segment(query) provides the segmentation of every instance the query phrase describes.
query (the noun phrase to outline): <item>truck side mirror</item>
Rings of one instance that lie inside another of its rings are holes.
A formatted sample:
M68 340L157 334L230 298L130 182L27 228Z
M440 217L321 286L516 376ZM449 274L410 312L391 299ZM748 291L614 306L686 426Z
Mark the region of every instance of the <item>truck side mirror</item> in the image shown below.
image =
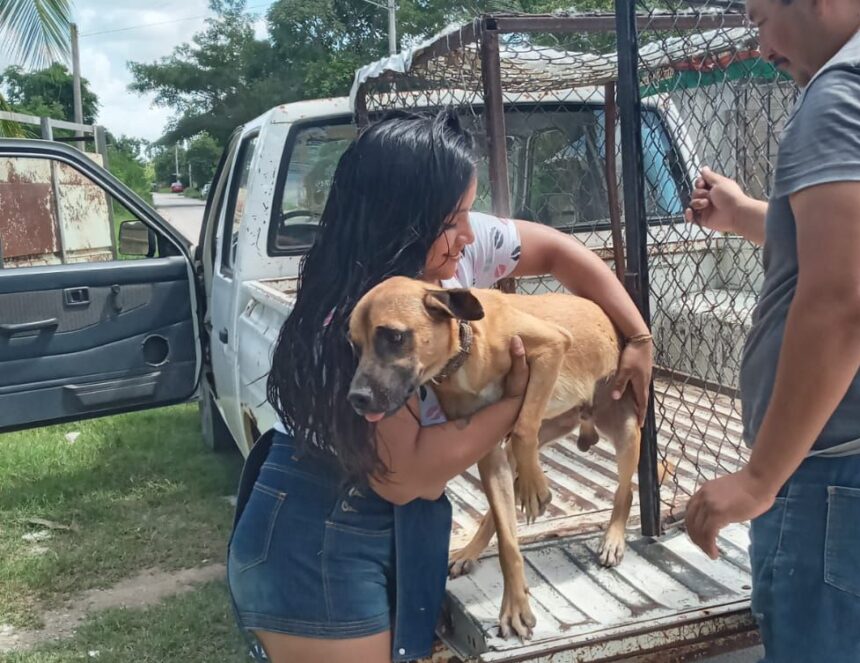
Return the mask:
M119 237L119 250L121 254L132 256L139 256L151 258L155 256L157 247L157 239L155 233L143 223L140 220L123 221L120 226Z

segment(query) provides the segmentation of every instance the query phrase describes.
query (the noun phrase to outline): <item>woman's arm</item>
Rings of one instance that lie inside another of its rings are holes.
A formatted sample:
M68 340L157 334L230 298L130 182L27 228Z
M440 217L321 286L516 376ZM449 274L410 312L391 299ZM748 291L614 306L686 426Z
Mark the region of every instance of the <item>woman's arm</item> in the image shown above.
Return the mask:
M550 274L569 290L594 302L602 308L626 339L636 336L649 334L648 327L624 287L603 260L573 237L541 224L517 220L516 225L521 239L521 258L512 276L530 276ZM613 396L618 399L631 381L641 426L646 412L652 365L652 347L651 342L628 344L622 353Z
M521 339L514 337L511 347L512 367L506 379L503 399L482 409L470 417L423 428L419 422L417 398L413 397L408 405L378 424L376 440L380 455L390 473L384 477L371 477L371 486L383 498L395 504L404 504L418 498L435 500L442 494L448 481L462 473L483 457L508 434L517 418L528 381L529 372Z

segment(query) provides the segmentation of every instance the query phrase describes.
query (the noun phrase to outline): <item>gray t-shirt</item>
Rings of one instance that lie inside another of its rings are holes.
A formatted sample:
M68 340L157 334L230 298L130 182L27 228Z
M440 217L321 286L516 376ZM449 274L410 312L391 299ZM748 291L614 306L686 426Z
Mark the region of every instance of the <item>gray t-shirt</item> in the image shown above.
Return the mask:
M789 196L808 187L837 181L860 181L860 32L814 78L802 93L783 131L778 154L773 192L767 209L764 253L764 282L743 356L740 380L745 441L750 445L758 433L772 394L788 311L796 290L798 275L797 237L795 219L789 201ZM840 455L860 452L860 373L857 374L845 396L816 441L812 451L814 455ZM827 342L827 330L822 329L821 342ZM848 222L860 222L860 209L857 218L844 219Z

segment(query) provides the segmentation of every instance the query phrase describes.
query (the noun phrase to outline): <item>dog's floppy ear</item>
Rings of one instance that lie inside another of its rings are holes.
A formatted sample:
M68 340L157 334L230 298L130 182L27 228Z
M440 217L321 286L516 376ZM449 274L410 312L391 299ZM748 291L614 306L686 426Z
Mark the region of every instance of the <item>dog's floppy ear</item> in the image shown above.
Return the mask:
M470 321L481 320L484 316L483 306L468 288L429 291L425 296L424 303L431 315Z

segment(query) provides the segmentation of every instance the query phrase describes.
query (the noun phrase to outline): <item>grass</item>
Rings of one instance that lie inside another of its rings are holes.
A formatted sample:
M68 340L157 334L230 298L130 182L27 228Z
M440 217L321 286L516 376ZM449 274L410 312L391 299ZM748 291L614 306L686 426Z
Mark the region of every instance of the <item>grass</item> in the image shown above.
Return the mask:
M194 199L203 200L204 198L203 194L196 188L186 188L183 193L185 197Z
M82 590L108 586L147 567L168 571L224 560L233 508L224 497L235 493L241 462L241 455L214 455L203 448L196 407L187 405L4 435L0 435L0 622L20 627L39 627L41 612ZM21 538L47 529L28 520L34 518L46 519L73 529L48 529L51 538L32 542Z
M237 663L249 660L242 640L234 624L224 582L214 582L203 586L196 591L168 599L161 604L145 610L114 609L103 612L80 628L73 638L65 642L42 646L30 651L0 655L1 663L69 663L79 661L106 663L209 663L213 661L224 663Z

